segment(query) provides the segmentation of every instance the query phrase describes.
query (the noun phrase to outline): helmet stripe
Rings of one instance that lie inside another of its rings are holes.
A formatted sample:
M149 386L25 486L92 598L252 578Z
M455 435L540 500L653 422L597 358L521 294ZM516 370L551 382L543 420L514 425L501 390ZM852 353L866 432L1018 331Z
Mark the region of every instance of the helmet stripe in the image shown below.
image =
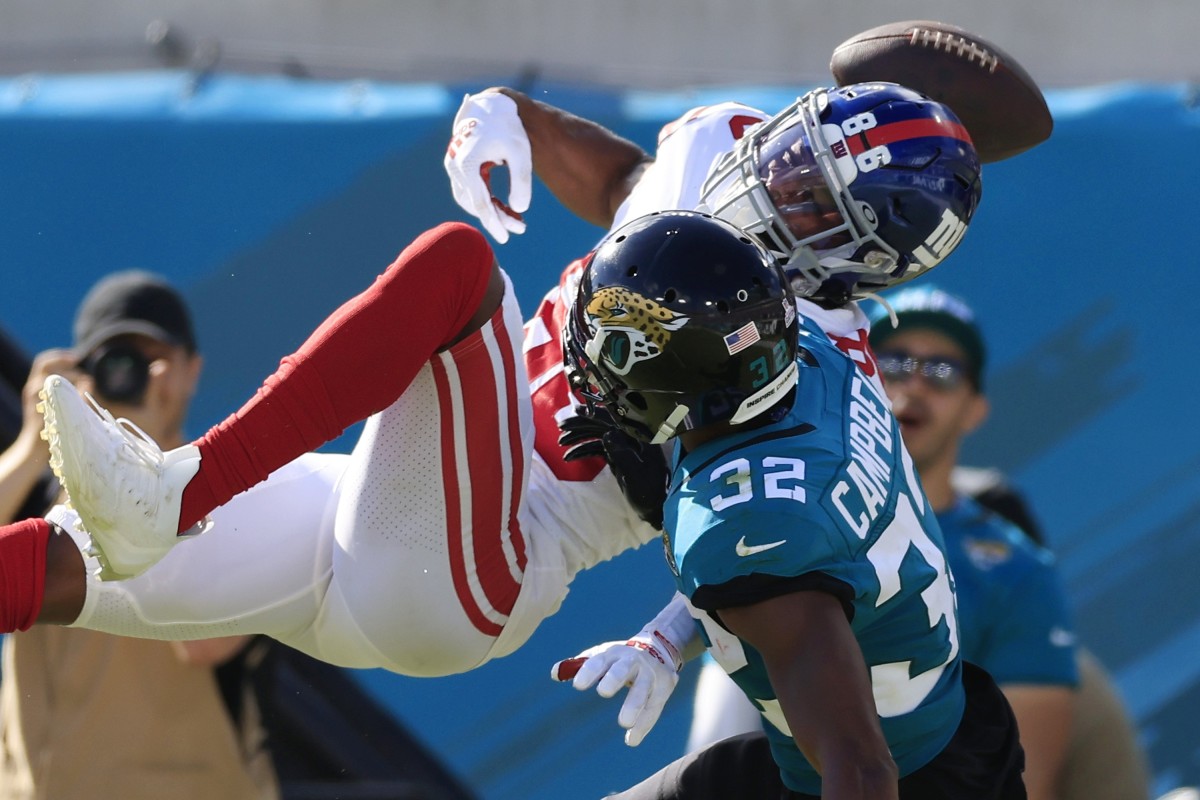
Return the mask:
M955 121L947 119L938 120L932 119L916 119L885 124L864 132L869 147L884 145L911 139L931 137L952 138L971 143L972 141L965 127Z

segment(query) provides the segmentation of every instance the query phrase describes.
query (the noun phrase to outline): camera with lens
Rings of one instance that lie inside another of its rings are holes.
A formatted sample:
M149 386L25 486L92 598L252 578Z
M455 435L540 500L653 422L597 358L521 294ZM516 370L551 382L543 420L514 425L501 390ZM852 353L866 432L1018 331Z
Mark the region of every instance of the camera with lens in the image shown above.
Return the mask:
M80 363L80 367L94 379L95 393L107 401L131 405L140 405L144 397L149 381L151 360L130 343L115 342L99 348Z

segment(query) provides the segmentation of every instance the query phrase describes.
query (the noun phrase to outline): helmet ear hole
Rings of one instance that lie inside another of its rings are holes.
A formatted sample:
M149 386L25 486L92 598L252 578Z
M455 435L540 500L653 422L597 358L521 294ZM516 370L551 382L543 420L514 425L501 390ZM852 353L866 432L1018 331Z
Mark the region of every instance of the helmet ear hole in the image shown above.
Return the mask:
M673 288L668 288L665 292L663 296L664 300L669 303L674 302L678 297L677 291Z
M626 392L624 399L640 411L647 411L649 406L644 397L640 392Z
M639 269L637 264L632 264L626 272L627 277L633 278L637 276Z
M728 303L724 300L719 300L715 305L716 310L723 314L728 314L730 309Z

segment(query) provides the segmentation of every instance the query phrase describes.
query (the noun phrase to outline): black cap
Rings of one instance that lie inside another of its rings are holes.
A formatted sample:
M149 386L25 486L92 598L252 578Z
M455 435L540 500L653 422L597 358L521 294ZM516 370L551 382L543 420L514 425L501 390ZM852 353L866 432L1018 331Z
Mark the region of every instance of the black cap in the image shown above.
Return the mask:
M171 345L184 347L194 353L196 346L190 315L182 296L160 276L140 270L129 270L111 274L98 282L88 293L79 307L74 323L74 350L82 358L105 342L120 335L140 334Z

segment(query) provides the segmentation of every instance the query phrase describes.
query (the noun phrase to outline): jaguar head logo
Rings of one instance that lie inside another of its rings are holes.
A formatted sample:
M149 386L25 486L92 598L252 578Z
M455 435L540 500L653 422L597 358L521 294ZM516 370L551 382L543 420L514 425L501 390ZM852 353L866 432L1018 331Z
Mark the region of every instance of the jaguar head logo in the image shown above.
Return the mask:
M624 375L636 364L660 355L674 332L687 323L688 317L673 311L648 298L623 287L607 287L595 292L586 309L589 319L597 331L585 350L594 361L603 358L615 374Z

